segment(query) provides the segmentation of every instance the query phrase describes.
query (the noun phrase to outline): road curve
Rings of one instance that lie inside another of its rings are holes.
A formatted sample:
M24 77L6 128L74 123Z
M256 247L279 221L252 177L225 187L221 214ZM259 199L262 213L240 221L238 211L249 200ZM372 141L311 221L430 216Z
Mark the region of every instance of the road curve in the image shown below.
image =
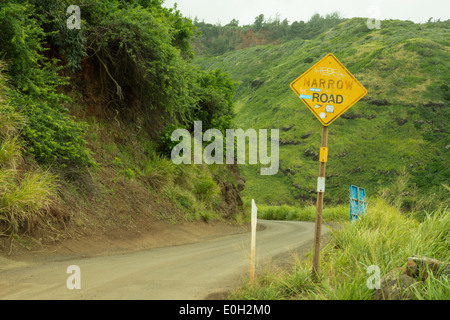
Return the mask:
M133 299L164 300L191 300L204 299L212 293L228 291L237 285L241 276L248 276L250 257L250 234L246 233L221 237L198 243L149 250L118 255L50 262L39 264L31 264L5 270L0 269L0 299L49 299L53 300L66 299L100 299L105 300L114 299L118 300ZM257 264L260 265L272 257L312 243L314 232L314 223L291 221L272 221L258 220L259 224L265 227L256 234L256 250ZM69 276L66 272L69 265L77 265L80 269L81 289L69 290L66 283ZM324 234L327 228L322 228Z

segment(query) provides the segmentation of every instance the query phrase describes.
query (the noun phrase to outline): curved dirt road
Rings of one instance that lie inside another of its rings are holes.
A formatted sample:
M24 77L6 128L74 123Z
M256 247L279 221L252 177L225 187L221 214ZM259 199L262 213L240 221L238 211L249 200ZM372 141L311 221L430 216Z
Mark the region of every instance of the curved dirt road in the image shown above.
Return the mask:
M250 257L250 234L246 233L217 238L197 243L111 256L48 262L43 264L32 264L4 270L0 269L0 299L116 299L183 300L204 299L211 294L227 291L238 285L241 277L248 277ZM275 256L303 246L311 247L314 233L314 223L287 221L263 221L259 220L259 224L265 226L264 230L258 231L256 238L256 248L257 266L262 265ZM69 265L76 265L80 268L81 289L69 290L66 285L66 281L72 275L66 273ZM328 228L322 228L324 234Z

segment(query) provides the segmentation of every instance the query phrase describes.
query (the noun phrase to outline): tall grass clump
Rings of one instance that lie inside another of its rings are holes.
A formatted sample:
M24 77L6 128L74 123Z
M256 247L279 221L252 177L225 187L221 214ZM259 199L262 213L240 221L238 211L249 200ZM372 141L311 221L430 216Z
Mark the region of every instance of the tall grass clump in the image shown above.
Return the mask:
M44 221L46 215L55 195L55 180L53 176L40 170L27 172L20 182L17 181L16 173L12 170L0 170L0 197L0 221L6 225L6 232L14 234L24 231L31 232L33 227Z
M449 206L449 193L450 189L444 182L433 188L433 192L424 194L420 193L415 183L410 183L418 179L414 177L404 168L396 179L392 182L390 186L384 189L380 190L379 195L387 202L399 208L404 212L410 212L420 221L424 219L429 212L438 211Z
M367 214L355 222L349 223L340 228L331 232L330 240L322 249L320 255L320 274L319 279L312 287L310 282L300 286L297 279L310 279L312 264L311 257L306 261L297 262L293 270L284 274L272 275L272 283L264 283L266 276L254 285L247 284L234 293L233 298L243 298L247 299L258 298L261 292L266 292L268 285L271 289L271 297L278 299L298 298L305 299L369 300L374 298L375 290L367 288L367 281L370 276L367 272L367 268L372 265L379 266L382 276L395 268L404 268L408 257L416 255L437 259L444 262L449 262L450 250L450 216L447 208L430 213L419 223L412 214L404 214L400 210L381 199L377 199L371 206ZM442 277L429 277L423 285L414 290L412 299L431 299L448 298L449 288L447 280ZM294 290L286 291L285 287L294 288Z
M160 189L167 185L171 185L175 179L177 171L177 167L171 162L171 160L161 156L155 156L154 158L148 159L144 162L143 168L140 172L140 175L144 183L155 189Z

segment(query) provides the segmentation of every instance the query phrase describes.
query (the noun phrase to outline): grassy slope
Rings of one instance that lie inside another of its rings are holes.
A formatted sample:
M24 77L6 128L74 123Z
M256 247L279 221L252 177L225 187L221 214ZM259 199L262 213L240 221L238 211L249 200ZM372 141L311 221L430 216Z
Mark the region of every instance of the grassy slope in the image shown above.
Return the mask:
M448 99L449 65L449 27L442 25L420 25L404 21L383 21L380 30L369 30L366 26L366 20L356 18L344 22L313 40L293 40L281 45L258 46L228 53L218 57L201 58L196 61L206 69L219 68L228 71L238 84L236 99L237 123L238 128L287 128L280 131L280 173L274 176L260 176L258 166L245 166L244 171L247 181L244 196L269 204L285 204L310 203L314 201L318 163L310 153L319 153L321 125L289 88L289 84L326 54L333 53L368 90L368 95L329 127L329 161L327 165L327 199L339 202L347 201L349 184L364 186L370 195L390 185L404 168L412 174L412 180L421 190L436 191L449 177L449 151L445 147L449 144L447 120L449 116ZM312 130L313 134L306 138L301 138Z

